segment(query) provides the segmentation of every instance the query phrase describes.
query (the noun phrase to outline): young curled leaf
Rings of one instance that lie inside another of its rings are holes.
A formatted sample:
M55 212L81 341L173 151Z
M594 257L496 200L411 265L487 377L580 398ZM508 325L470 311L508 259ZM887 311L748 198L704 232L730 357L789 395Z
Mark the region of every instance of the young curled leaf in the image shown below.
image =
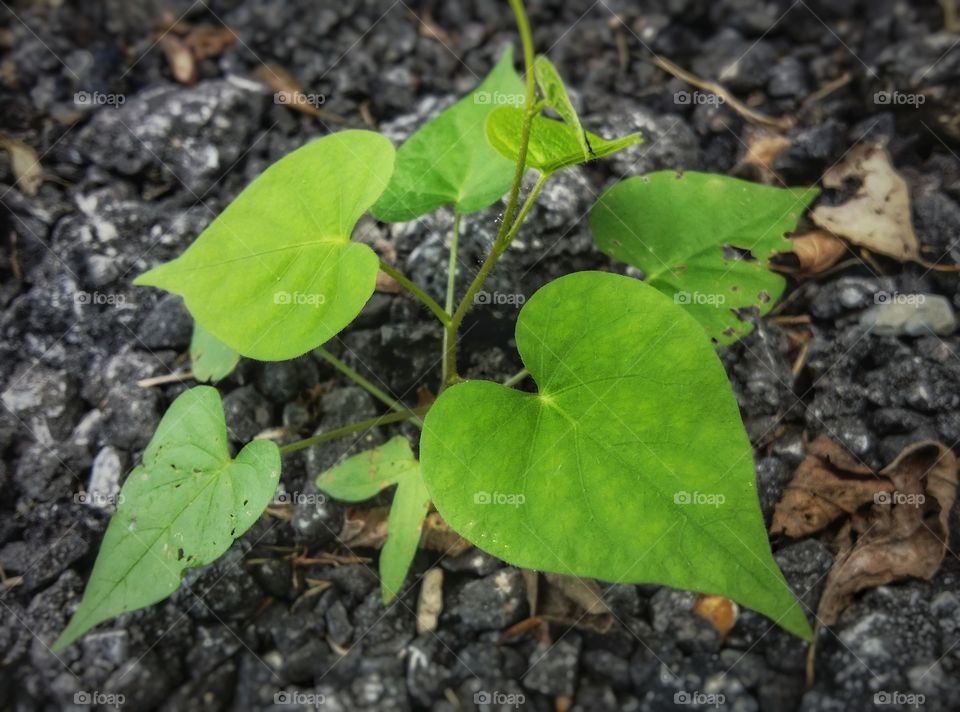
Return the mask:
M218 558L257 520L274 496L280 473L280 455L275 443L264 440L250 442L234 459L230 457L224 416L219 393L210 386L200 386L182 393L168 409L145 451L142 464L130 473L121 490L117 509L108 527L80 606L54 645L54 652L66 647L98 623L123 613L156 603L176 591L186 569L208 565Z
M565 123L537 115L532 120L526 165L543 173L548 174L592 160L602 158L641 142L643 137L637 133L613 140L606 140L594 134L573 128ZM486 125L486 136L491 146L501 155L513 162L517 160L524 116L524 109L502 105L490 113ZM588 143L588 156L584 154L581 143L582 139Z
M535 77L547 105L557 113L570 128L574 129L578 136L584 161L591 160L591 150L577 113L570 99L565 86L558 72L555 67L546 56L540 55L535 59L534 68Z

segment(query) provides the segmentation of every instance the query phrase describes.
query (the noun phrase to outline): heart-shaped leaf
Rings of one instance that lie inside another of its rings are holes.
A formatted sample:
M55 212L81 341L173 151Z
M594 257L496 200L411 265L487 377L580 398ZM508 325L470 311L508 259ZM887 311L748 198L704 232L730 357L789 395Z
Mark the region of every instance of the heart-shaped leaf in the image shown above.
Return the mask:
M672 300L638 280L611 274L586 272L560 278L538 291L520 311L516 332L517 349L540 390L533 395L486 381L468 381L445 389L426 416L421 444L422 470L435 506L450 525L479 547L517 566L616 582L648 582L726 596L765 614L790 631L806 638L812 635L807 620L772 558L756 492L751 448L723 367L699 324Z
M118 509L111 520L79 608L52 648L56 651L68 645L98 623L126 612L150 605L165 598L179 587L185 569L208 565L220 556L256 521L274 496L280 472L280 453L274 442L262 440L247 444L234 460L230 458L223 410L218 392L210 386L200 386L182 393L167 410L144 454L142 464L130 473L120 493Z
M383 601L389 603L401 590L419 543L424 519L429 511L430 498L423 480L419 463L414 456L407 440L398 435L382 446L355 455L319 476L316 482L318 488L336 499L353 502L370 499L389 486L397 485L387 524L388 537L381 553L379 566Z
M191 368L194 378L200 382L216 382L230 374L234 369L239 361L239 354L214 336L195 321L190 347Z
M373 293L379 266L378 257L369 246L351 241L350 236L357 222L384 190L393 169L394 148L386 138L373 132L352 130L336 133L313 142L280 159L249 185L179 258L138 277L136 284L160 287L182 295L194 318L217 338L244 356L264 360L284 360L297 357L332 338L355 318Z
M509 189L514 173L514 166L491 149L484 136L484 123L491 110L504 103L524 105L524 87L513 66L513 49L507 48L491 72L475 90L420 128L398 150L395 170L386 190L373 208L374 215L381 220L393 223L412 220L449 203L461 214L478 211L494 203Z
M590 149L578 115L570 99L565 86L555 67L546 56L541 55L536 58L534 65L535 78L547 105L555 111L562 119L570 127L577 133L584 161L591 160Z
M664 171L624 180L605 192L591 210L590 222L597 246L609 256L644 270L647 282L685 307L720 345L734 342L754 329L752 322L741 319L736 310L756 307L761 315L769 312L785 288L784 278L768 269L768 260L774 253L791 251L792 244L783 236L796 228L799 217L818 194L818 189L781 189L714 174Z
M537 115L532 120L526 165L545 174L551 174L559 170L610 155L642 141L642 136L637 133L613 140L606 140L594 134L573 128L565 123ZM486 136L491 146L501 155L513 162L517 161L524 114L524 109L507 106L501 106L491 112L486 124ZM585 159L581 144L584 136L589 149L589 156Z

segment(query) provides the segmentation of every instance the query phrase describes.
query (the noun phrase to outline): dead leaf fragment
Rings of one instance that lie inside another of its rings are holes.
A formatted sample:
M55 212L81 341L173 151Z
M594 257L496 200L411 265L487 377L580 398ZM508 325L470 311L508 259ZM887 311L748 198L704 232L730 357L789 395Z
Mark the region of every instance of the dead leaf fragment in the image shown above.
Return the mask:
M767 185L783 185L783 180L773 167L779 157L791 144L791 140L781 134L765 130L757 130L750 133L747 139L747 147L743 156L733 170L733 175L760 182Z
M701 594L694 605L694 612L709 621L720 634L721 639L726 636L736 623L739 613L739 607L735 602L722 596Z
M319 108L317 104L323 99L322 95L312 95L304 93L300 85L292 74L282 66L275 64L264 64L255 69L254 76L262 82L274 92L277 102L286 106L293 110L315 117L323 121L328 121L339 124L346 124L347 120L342 116Z
M835 539L837 553L818 608L818 618L828 625L836 622L855 594L863 590L912 577L930 579L937 571L945 555L949 538L949 516L955 499L957 483L957 461L951 450L938 442L926 441L906 447L891 464L880 472L893 483L894 489L864 513L857 513L844 526Z
M949 539L949 515L955 501L957 484L957 460L951 449L938 442L922 441L906 447L889 466L877 472L857 462L843 448L822 436L811 445L811 453L799 467L776 509L771 532L797 536L811 534L843 516L844 520L834 540L835 557L818 608L817 617L825 625L834 624L857 592L912 577L928 579L935 574L943 559Z
M0 150L5 150L9 154L12 169L16 182L16 186L25 196L32 197L36 195L45 178L38 154L32 147L20 140L0 135Z
M792 538L798 538L820 530L843 515L850 515L865 503L871 502L877 492L889 492L892 488L892 484L878 477L867 467L858 461L844 448L825 436L821 436L808 446L808 455L799 466L776 506L770 530L771 535L782 534Z
M388 535L387 526L389 505L369 508L352 507L347 509L344 522L338 537L345 546L352 548L362 547L379 549L383 547ZM421 532L420 548L447 554L456 557L473 546L448 526L438 512L432 512L425 518Z
M793 250L799 261L799 269L796 274L797 278L807 277L824 271L834 265L846 253L846 246L844 242L830 233L823 230L815 230L792 238Z
M160 40L160 45L164 52L172 74L175 80L185 85L193 85L198 80L198 72L194 55L186 44L178 37L173 34L166 34Z
M836 206L820 205L812 211L811 218L818 226L855 244L903 262L919 259L919 243L912 226L909 190L906 181L896 172L886 151L878 145L862 144L850 151L843 161L829 170L823 177L824 185L831 188L842 188L847 180L854 179L861 183L855 195L844 203Z
M437 566L429 570L423 577L418 599L416 618L416 625L418 634L436 631L440 614L443 609L443 570Z

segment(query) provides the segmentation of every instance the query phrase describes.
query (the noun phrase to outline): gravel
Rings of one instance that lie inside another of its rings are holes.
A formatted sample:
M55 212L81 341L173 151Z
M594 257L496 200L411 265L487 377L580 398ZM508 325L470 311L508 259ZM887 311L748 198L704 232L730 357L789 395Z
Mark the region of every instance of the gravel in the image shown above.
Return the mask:
M135 275L176 256L265 166L329 129L324 122L273 103L270 90L250 77L266 61L290 69L306 92L326 95L325 107L360 128L368 117L397 142L471 88L516 34L504 3L484 0L412 8L446 33L440 42L407 8L356 0L324 7L304 1L230 0L211 2L24 3L0 10L0 131L36 147L47 179L34 197L23 194L4 151L0 157L0 566L8 584L0 595L0 708L82 709L76 694L123 694L126 710L291 710L386 710L557 709L569 699L571 710L664 710L688 699L724 699L722 710L893 710L881 700L920 694L927 712L960 709L960 562L951 552L932 581L906 581L865 592L817 642L813 683L807 686L807 646L746 608L725 638L692 611L695 595L652 585L603 586L615 620L606 635L560 622L502 641L500 632L529 615L522 573L475 549L454 557L419 551L411 582L433 564L444 567L444 613L435 633L415 633L417 586L386 606L378 589L376 550L339 545L348 507L318 494L313 479L350 455L415 429L400 425L316 446L285 460L278 516L264 517L215 564L191 572L171 599L105 623L55 658L48 648L79 601L124 476L136 466L163 412L188 383L142 388L135 382L182 368L193 325L179 297L130 285ZM759 499L767 519L811 438L828 434L876 468L919 439L960 442L960 336L955 332L960 285L957 273L928 267L960 263L959 49L936 4L826 2L666 1L647 3L542 0L529 6L536 41L564 73L587 127L606 137L641 130L646 142L609 159L555 177L484 289L525 298L560 274L593 268L634 274L595 251L585 217L596 196L623 176L658 170L733 170L754 128L724 104L691 99L695 90L646 62L650 49L728 88L757 111L796 119L774 168L787 185L811 184L863 137L883 141L911 190L914 225L927 265L843 257L844 268L790 286L777 315L798 318L800 327L767 322L721 354L755 448ZM283 364L246 361L220 383L233 447L264 431L286 427L292 439L379 415L385 408L311 354ZM377 293L354 324L326 346L349 364L411 405L420 385L436 386L440 334L429 314L405 296ZM396 253L397 263L437 298L443 298L451 213L443 210L410 224L383 226L364 221L364 238ZM517 304L489 304L471 311L465 324L464 370L470 377L502 380L522 367L512 341ZM191 23L227 23L239 37L221 56L200 61L196 84L174 82L155 31L164 10ZM832 530L799 542L772 541L776 559L805 608L815 610L832 559ZM464 219L458 282L461 292L492 241L502 204ZM77 92L123 97L120 103L76 102ZM789 332L810 334L802 358ZM822 200L837 203L845 191L827 191Z

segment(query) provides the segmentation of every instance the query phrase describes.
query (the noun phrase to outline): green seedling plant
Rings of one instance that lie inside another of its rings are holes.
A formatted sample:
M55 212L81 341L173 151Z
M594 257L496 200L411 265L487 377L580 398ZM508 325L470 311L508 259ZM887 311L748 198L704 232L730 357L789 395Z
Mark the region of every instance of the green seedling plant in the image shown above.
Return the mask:
M161 600L177 588L186 569L211 563L251 526L275 497L282 456L344 436L407 420L420 428L419 459L403 436L352 457L317 477L317 487L331 497L354 503L394 489L387 540L379 559L384 602L402 592L431 503L449 526L478 547L516 566L621 583L653 583L726 596L764 614L791 633L810 640L809 623L772 557L757 497L752 449L715 347L733 342L751 328L745 313L765 313L784 289L783 279L766 268L769 255L791 249L785 238L817 191L774 189L717 175L663 172L628 178L610 188L591 210L590 221L599 250L644 272L645 280L604 272L569 273L538 290L517 315L516 344L525 369L505 383L463 379L458 372L459 328L495 265L517 235L546 183L554 174L638 144L639 134L609 139L586 131L554 65L535 53L521 0L511 0L523 46L525 77L517 75L509 48L479 87L421 128L397 149L375 131L344 130L311 142L278 161L250 184L179 257L140 276L135 283L179 293L197 322L190 354L196 380L214 382L230 373L240 357L276 362L314 352L386 405L389 413L288 444L256 439L231 458L220 396L212 386L196 386L177 397L123 488L82 600L54 647L60 650L102 621ZM413 408L399 402L322 347L354 320L373 293L380 270L395 279L436 318L443 333L441 384L433 406ZM443 305L352 235L366 213L384 222L411 221L447 205L453 209L447 288ZM499 229L485 260L464 290L456 290L458 239L467 217L505 198ZM516 387L532 378L531 391Z

